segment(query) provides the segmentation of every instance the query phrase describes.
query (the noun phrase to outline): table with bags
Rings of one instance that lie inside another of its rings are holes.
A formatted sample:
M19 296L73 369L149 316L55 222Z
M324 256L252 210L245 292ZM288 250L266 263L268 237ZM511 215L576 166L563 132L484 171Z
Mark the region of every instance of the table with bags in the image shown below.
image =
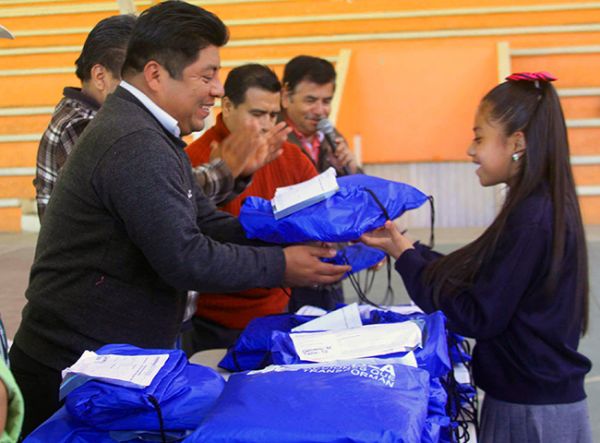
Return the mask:
M313 316L286 314L258 318L252 321L218 364L219 370L230 373L227 380L214 368L189 362L182 351L141 349L128 345L109 345L97 350L97 356L166 356L165 361L147 387L132 386L122 381L71 373L66 377L61 389L66 404L27 438L25 442L133 442L148 441L171 442L298 442L445 442L474 440L474 434L466 434L465 412L474 413L475 390L470 383L457 383L453 369L457 364L468 363L470 357L462 339L446 331L444 315L440 312L427 315L420 312L401 313L390 310L362 307L360 314L362 326L334 331L292 332L294 328L314 320ZM396 344L401 336L407 339L399 352L368 356L368 346L347 348L360 357L329 361L323 356L336 347L335 334L346 344L358 343L359 336L379 343L372 348L387 349L386 336L393 335Z
M181 350L148 350L125 344L110 344L86 355L65 372L61 390L64 406L24 440L28 443L138 442L142 441L175 442L319 443L332 442L475 442L477 395L469 377L470 353L467 340L447 331L443 313L424 314L415 307L377 306L359 292L359 298L368 304L344 306L323 315L280 314L253 319L216 366L212 360L220 351L191 358L210 365L190 363ZM250 196L243 205L240 220L248 237L274 243L294 243L310 241L349 242L431 199L411 186L361 174L338 179L339 190L324 200L277 220L269 201ZM385 254L360 244L351 244L341 249L332 262L353 265L350 275L381 261Z

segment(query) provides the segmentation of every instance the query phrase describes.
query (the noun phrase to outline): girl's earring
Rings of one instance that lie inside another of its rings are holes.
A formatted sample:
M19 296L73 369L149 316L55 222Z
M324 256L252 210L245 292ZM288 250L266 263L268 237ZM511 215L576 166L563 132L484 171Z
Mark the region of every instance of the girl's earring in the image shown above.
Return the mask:
M512 155L512 159L514 162L518 161L520 157L519 154L520 153L513 153Z

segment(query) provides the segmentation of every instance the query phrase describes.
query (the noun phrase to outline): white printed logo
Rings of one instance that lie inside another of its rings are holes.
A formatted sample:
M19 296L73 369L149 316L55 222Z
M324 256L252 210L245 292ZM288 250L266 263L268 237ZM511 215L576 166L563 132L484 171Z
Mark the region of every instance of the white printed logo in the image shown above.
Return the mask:
M386 386L390 387L394 387L395 381L395 371L393 365L388 364L388 365L379 366L377 365L360 365L356 367L351 370L351 374L361 377L368 378L375 380L381 383Z
M191 199L192 197L192 190L190 189L188 189L187 195L188 199Z

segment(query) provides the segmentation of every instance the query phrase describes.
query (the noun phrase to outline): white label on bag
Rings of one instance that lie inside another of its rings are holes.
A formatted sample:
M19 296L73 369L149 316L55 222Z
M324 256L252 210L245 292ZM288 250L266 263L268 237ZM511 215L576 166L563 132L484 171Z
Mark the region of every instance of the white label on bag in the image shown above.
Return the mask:
M421 346L422 340L421 330L417 324L411 321L399 323L381 324L363 326L358 328L335 331L330 331L307 333L295 333L289 334L297 353L301 360L315 362L325 362L377 356L409 351Z
M168 354L144 355L99 355L94 352L89 351L85 351L79 359L74 365L63 370L62 373L63 378L71 374L78 374L93 378L118 381L142 388L149 386L156 375L163 366L169 357Z
M342 308L330 312L322 316L293 328L292 332L320 331L329 330L327 331L346 329L361 327L362 323L357 303L353 303Z

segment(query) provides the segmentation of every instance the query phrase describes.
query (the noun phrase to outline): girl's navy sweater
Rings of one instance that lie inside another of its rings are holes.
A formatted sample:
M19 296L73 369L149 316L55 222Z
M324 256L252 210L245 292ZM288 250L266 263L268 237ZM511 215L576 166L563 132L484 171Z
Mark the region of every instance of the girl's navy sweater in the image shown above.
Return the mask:
M591 361L577 351L582 325L582 301L576 297L578 263L577 259L575 233L569 230L557 285L551 297L544 290L544 282L550 271L552 248L552 204L548 191L542 187L520 204L510 216L492 260L482 267L474 283L469 289L450 295L441 294L438 306L434 306L431 285L424 284L422 274L429 262L437 256L421 246L406 251L400 256L395 265L403 280L412 299L427 313L440 309L447 315L449 328L462 335L477 339L473 353L473 368L475 384L493 397L506 402L526 404L558 404L575 402L585 398L584 378L591 368Z

